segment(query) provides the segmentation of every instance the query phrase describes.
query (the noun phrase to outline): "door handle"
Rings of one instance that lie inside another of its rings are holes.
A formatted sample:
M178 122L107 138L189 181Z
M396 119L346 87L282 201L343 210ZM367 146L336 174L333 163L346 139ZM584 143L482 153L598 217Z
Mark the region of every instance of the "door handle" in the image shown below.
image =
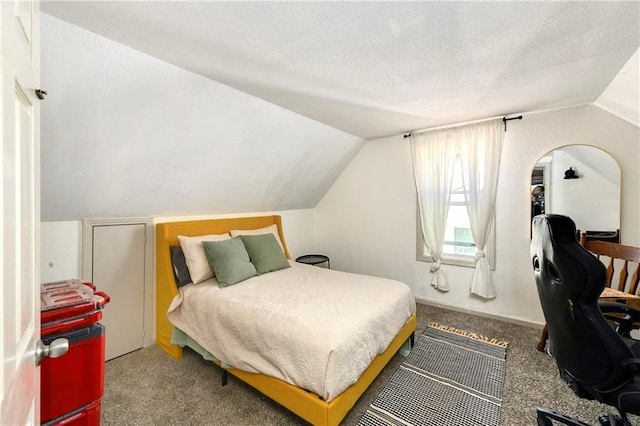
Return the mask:
M66 354L69 348L69 342L67 338L62 338L56 339L48 345L43 344L40 339L36 344L35 357L36 355L36 366L39 366L45 357L57 358L62 356Z

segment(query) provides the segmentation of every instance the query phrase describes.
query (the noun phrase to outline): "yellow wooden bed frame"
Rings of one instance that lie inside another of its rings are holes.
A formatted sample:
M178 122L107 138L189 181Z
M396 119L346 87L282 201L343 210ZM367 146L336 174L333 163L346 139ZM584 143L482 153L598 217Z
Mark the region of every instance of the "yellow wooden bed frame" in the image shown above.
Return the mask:
M363 373L357 382L328 403L315 394L269 376L247 372L231 368L227 371L307 421L315 425L338 425L392 357L413 334L416 327L416 317L413 315L383 353L377 356ZM282 230L281 217L276 215L177 222L160 223L156 225L156 256L157 304L157 345L176 359L182 358L183 348L170 343L173 327L167 318L166 313L172 300L178 293L170 256L170 246L179 245L177 235L193 236L224 233L235 229L240 230L257 229L276 224L286 257L290 258Z

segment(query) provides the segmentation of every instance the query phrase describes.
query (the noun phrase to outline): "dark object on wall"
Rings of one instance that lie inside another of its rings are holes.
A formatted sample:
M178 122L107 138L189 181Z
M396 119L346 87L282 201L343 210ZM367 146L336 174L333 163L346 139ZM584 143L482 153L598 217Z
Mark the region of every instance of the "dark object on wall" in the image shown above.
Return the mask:
M523 116L521 114L520 116L512 117L509 118L505 117L501 118L504 124L505 133L507 130L507 121L516 120L522 120L523 118Z
M606 272L604 265L577 242L575 224L569 217L557 215L541 215L533 219L533 239L531 245L531 256L538 293L549 331L549 353L556 361L561 377L579 397L597 400L616 408L621 416L611 414L600 417L600 424L631 426L626 414L640 414L640 349L632 346L633 342L619 334L608 322L611 312L622 312L628 317L623 320L635 322L640 321L640 311L627 305L616 303L598 303L598 299L605 286ZM551 419L570 425L585 425L583 423L547 409L538 408L538 425L551 425Z
M570 167L569 169L565 171L564 176L565 174L564 179L575 179L579 178L579 177L574 170Z

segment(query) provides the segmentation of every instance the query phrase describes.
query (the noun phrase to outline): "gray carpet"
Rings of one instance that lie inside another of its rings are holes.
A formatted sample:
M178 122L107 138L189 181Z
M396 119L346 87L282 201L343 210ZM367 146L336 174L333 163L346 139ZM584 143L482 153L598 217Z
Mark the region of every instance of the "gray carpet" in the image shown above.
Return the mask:
M203 360L193 352L186 350L183 360L175 361L153 345L107 362L105 373L105 393L102 401L101 422L103 426L116 425L304 425L304 421L230 375L227 387L220 386L221 371L211 363ZM417 334L421 333L431 321L508 341L506 375L500 424L505 426L536 425L535 410L538 405L548 407L595 425L600 414L614 410L603 404L578 398L559 377L555 364L546 354L536 351L535 346L540 334L540 330L424 305L418 303L417 318ZM404 360L400 355L396 355L344 419L343 425L355 425L376 396ZM640 425L640 418L631 415L631 423Z

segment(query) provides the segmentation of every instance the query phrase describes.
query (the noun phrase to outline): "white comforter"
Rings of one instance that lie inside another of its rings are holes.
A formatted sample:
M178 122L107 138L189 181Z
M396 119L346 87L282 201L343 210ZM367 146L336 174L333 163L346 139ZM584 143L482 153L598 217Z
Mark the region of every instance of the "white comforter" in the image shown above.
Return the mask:
M292 267L258 276L232 286L220 289L215 279L182 287L179 295L175 297L167 313L170 322L190 336L223 363L245 371L263 373L316 393L328 402L354 383L377 355L383 352L415 310L415 301L408 286L398 281L330 270L291 262Z

